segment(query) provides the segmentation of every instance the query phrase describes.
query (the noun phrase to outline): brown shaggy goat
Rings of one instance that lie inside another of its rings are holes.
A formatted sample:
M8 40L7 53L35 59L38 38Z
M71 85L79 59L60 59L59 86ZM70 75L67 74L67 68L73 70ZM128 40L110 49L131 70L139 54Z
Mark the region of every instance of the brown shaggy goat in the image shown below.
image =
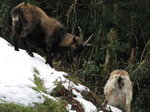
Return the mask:
M55 19L50 17L40 8L36 6L32 5L28 3L21 3L19 4L11 10L12 26L12 37L14 45L15 50L19 50L17 40L20 39L23 45L30 56L33 56L32 49L30 48L34 48L40 50L46 57L46 63L53 67L52 62L52 53L57 52L60 47L72 47L74 54L75 52L77 56L78 51L82 51L83 48L85 44L83 44L78 36L75 36L69 33L67 33L66 29L60 22Z
M119 108L126 112L130 112L131 110L130 103L131 105L132 95L132 83L130 79L129 75L126 71L122 70L113 70L115 71L111 72L110 77L107 82L104 88L105 100L103 104L105 107L108 104Z

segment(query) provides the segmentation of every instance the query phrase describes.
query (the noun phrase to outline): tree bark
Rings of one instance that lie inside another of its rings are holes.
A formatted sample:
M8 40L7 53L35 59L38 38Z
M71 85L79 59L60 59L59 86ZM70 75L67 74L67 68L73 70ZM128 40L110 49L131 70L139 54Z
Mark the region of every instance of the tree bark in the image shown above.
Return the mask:
M117 32L115 28L111 28L109 33L108 34L108 39L110 40L110 44L107 46L111 47L106 51L106 55L104 65L104 71L109 73L116 67L117 63L117 53L112 50L111 46L115 45L116 42L117 44Z

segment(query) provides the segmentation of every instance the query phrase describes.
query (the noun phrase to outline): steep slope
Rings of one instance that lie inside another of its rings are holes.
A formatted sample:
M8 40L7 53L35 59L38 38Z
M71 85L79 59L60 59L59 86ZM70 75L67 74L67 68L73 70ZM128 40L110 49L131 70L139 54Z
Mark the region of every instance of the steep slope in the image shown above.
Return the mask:
M57 71L46 64L44 58L35 53L34 54L35 57L30 57L26 52L26 51L20 49L20 51L14 51L14 48L6 41L2 38L0 36L0 89L0 101L1 103L5 103L7 102L16 104L24 106L33 106L38 103L39 104L45 103L44 102L46 97L57 101L61 98L59 96L55 97L51 95L51 94L56 87L61 84L64 88L70 92L73 101L77 102L79 102L75 104L79 104L82 106L81 111L88 112L97 112L98 110L94 104L92 102L85 100L81 93L84 91L85 92L89 92L90 90L86 87L80 84L75 84L66 78L64 77L68 75L67 73ZM64 106L65 106L67 111L71 112L72 111L76 112L81 110L79 109L78 110L74 108L73 107L72 103L68 101ZM115 112L121 112L118 108Z

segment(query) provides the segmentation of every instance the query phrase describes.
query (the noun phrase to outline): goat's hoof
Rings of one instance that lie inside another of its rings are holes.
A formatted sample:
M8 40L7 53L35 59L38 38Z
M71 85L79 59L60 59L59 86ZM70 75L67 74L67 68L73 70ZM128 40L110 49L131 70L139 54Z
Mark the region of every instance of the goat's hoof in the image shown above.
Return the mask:
M35 57L34 56L32 52L28 52L28 53L31 57Z
M32 57L34 57L34 55L32 54L28 54Z
M19 51L19 49L15 49L15 51Z

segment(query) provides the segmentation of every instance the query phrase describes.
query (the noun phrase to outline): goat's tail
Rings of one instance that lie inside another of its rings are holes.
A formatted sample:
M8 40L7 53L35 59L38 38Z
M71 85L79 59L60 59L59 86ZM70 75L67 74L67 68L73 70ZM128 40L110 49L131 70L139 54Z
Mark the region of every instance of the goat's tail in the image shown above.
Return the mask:
M15 16L22 13L22 9L18 7L16 7L11 10L11 15L14 15Z
M117 81L117 82L119 89L123 89L122 88L124 85L124 80L123 82L124 79L123 78L119 76L119 77Z
M16 7L11 10L12 22L12 26L14 35L19 35L19 34L23 29L22 23L25 22L24 15L24 14L23 10L19 7Z
M22 9L20 7L16 7L11 10L11 15L17 17L18 17L18 21L24 18L24 14Z

